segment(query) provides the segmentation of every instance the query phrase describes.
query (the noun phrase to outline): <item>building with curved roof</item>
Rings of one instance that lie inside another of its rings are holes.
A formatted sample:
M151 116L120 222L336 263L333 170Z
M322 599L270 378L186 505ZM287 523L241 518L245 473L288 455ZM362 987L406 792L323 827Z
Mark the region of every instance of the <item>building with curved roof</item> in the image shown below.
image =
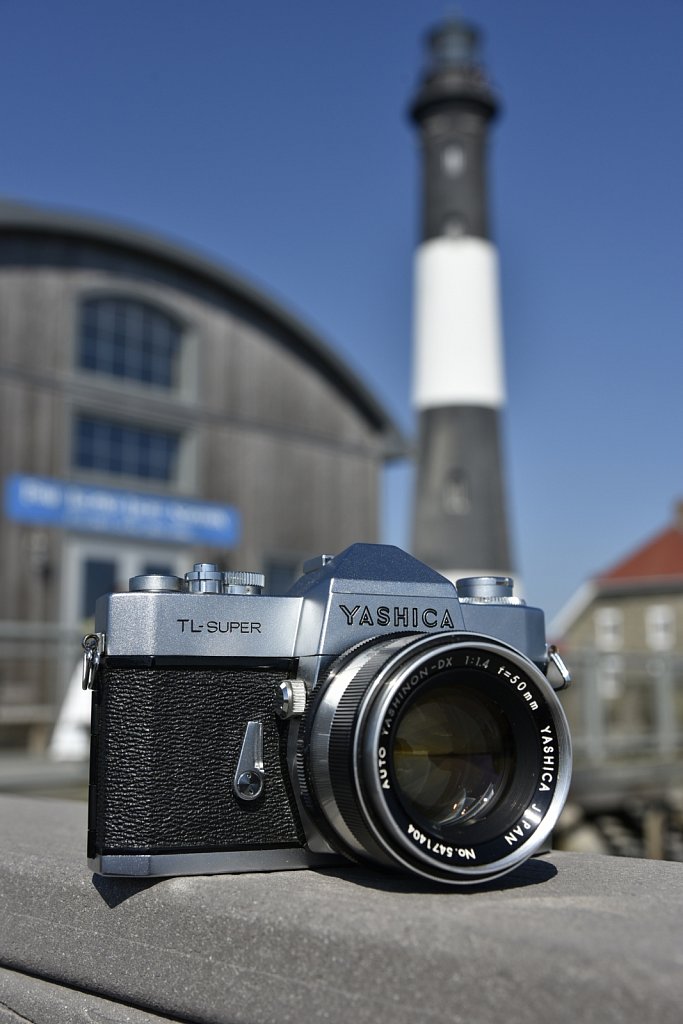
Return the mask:
M5 491L0 547L5 581L0 602L0 624L20 622L45 637L53 628L71 636L91 614L96 594L126 585L128 576L152 570L183 572L196 560L216 560L226 567L265 571L271 592L282 591L306 556L378 538L378 486L383 463L405 453L405 444L394 424L365 386L316 334L267 296L215 262L151 234L87 217L5 202L0 204L0 408L3 442L0 467ZM5 658L0 663L0 707L54 702L53 671L26 668Z

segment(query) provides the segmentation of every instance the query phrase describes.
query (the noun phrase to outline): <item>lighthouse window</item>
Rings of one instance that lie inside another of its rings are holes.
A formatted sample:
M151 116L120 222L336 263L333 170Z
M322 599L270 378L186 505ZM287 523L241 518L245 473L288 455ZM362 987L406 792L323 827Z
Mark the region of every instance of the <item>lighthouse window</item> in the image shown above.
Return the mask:
M449 214L444 218L443 225L443 234L448 237L461 237L465 232L465 227L464 220L457 214Z
M464 172L466 163L464 151L461 146L451 143L442 150L442 168L445 175L450 178L455 178L460 176Z
M443 485L442 500L444 511L450 515L465 515L469 513L471 508L471 500L469 482L466 472L459 468L454 468L448 475Z

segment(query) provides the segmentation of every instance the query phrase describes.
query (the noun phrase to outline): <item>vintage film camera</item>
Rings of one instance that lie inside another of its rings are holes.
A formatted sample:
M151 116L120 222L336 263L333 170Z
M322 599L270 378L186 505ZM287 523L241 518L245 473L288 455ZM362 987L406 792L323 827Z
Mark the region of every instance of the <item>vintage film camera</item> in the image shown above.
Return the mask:
M570 737L563 710L545 674L551 659L569 681L558 654L546 645L543 612L512 596L512 580L495 576L460 580L457 586L396 547L356 544L338 555L313 559L285 597L263 596L264 578L254 573L220 572L214 564L198 564L184 576L139 576L130 580L130 592L104 595L97 604L95 633L85 638L84 685L93 691L88 857L91 869L104 875L159 876L287 869L338 863L341 856L455 885L479 883L510 871L544 846L564 804L571 775Z

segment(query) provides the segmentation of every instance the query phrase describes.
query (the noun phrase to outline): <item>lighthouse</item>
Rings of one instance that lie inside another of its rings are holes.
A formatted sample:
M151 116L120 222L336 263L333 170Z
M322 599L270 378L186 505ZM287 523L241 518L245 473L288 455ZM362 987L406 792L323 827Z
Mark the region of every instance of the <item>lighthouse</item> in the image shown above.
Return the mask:
M457 19L438 26L428 37L428 61L409 113L420 135L422 160L421 238L415 262L413 399L419 418L416 485L412 544L413 554L452 579L476 575L509 575L512 569L506 511L500 418L505 399L505 388L499 302L497 250L491 239L487 197L487 148L489 127L498 112L498 103L478 58L479 35L475 28Z

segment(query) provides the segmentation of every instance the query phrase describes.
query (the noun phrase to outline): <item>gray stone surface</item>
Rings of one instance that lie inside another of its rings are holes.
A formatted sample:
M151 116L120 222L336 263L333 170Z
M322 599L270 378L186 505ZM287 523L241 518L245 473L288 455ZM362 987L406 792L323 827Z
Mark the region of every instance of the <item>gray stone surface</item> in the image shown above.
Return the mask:
M19 1024L24 1021L33 1024L174 1024L169 1017L162 1017L86 993L37 978L0 968L0 1024Z
M440 891L412 880L356 868L148 881L105 880L92 877L84 865L85 809L84 805L0 796L0 963L6 968L170 1018L202 1022L354 1022L505 1024L653 1021L678 1024L683 1020L683 869L677 864L622 860L583 854L556 854L527 863L518 874L473 892Z

